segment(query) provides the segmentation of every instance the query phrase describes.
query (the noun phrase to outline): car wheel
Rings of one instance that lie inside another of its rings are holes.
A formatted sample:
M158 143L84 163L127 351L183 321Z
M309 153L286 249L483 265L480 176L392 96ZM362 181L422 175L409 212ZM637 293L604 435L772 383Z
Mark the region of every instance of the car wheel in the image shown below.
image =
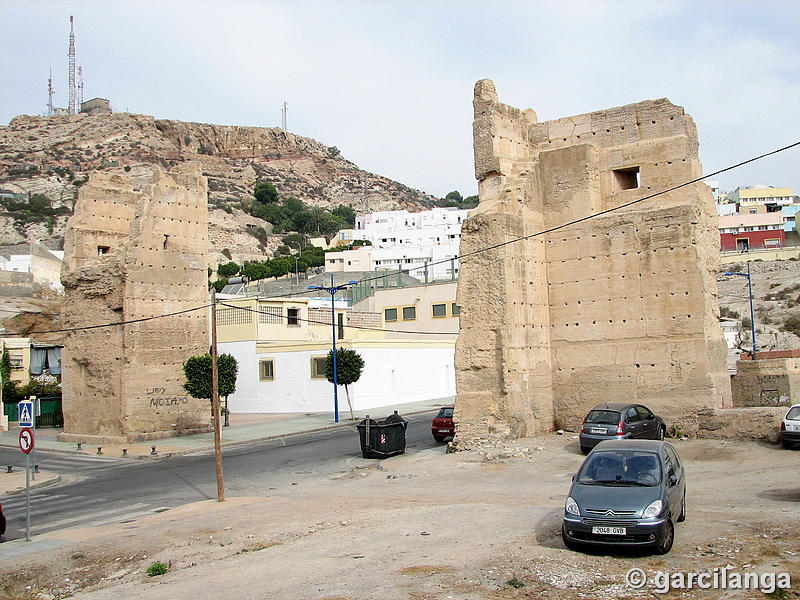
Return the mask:
M666 430L663 426L659 428L658 439L660 440L665 440Z
M686 515L686 499L685 490L683 496L682 500L680 513L677 519L678 522L681 522L685 521Z
M565 529L563 523L561 532L562 540L566 548L570 550L578 550L579 546L574 542L568 539L566 535Z
M581 445L580 448L580 450L583 455L587 455L590 451L591 449Z
M787 440L783 439L781 439L781 444L784 449L791 449L793 444Z
M438 436L434 435L434 438L436 442L443 442L445 438L444 436Z
M669 553L673 545L674 539L674 527L671 520L667 520L666 527L663 535L657 546L657 552L662 555Z

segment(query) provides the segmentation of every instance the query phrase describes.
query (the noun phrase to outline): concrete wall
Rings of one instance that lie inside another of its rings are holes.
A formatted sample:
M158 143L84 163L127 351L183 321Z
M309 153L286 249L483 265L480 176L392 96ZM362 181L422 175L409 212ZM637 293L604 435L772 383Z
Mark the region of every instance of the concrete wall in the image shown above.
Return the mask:
M727 347L719 326L716 283L719 237L714 199L708 187L699 183L641 202L645 196L701 176L695 125L682 108L662 99L541 123L532 110L522 111L500 103L491 81L476 83L474 105L475 164L481 202L462 227L462 254L503 243L498 249L474 255L462 265L456 302L461 306L461 333L456 348L458 445L467 446L484 438L528 435L558 427L575 430L591 406L604 401L625 400L643 402L675 422L686 421L689 427L698 408L730 406L730 389L725 359ZM587 221L583 218L617 208Z
M229 410L234 413L280 413L333 412L333 385L325 379L311 379L311 357L326 357L330 348L328 344L305 345L299 347L283 346L266 349L251 342L219 343L219 352L232 354L239 363L236 392L229 397ZM359 381L349 387L354 409L366 409L451 396L455 394L455 384L452 343L416 343L363 342L342 345L356 350L364 359L365 368ZM259 375L259 361L263 359L274 359L274 381L261 381ZM339 387L339 411L343 416L348 409L344 386Z

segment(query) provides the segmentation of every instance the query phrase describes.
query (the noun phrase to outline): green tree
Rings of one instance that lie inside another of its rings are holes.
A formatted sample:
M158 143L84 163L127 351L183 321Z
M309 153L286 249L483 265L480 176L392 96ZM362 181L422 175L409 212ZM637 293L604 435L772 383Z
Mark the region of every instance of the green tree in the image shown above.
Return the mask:
M353 420L353 409L348 386L353 383L359 380L364 368L364 360L356 351L344 348L337 348L336 354L337 372L337 384L345 386L346 396L351 416ZM333 383L334 379L333 366L333 351L331 350L326 358L325 369L326 377L329 382Z
M222 291L227 284L227 279L217 279L217 280L211 283L210 286L214 288L217 293L223 292Z
M270 275L277 279L291 272L294 272L294 259L289 259L288 257L280 256L282 257L277 257L269 261Z
M212 400L212 362L211 355L207 354L190 357L183 366L186 382L183 387L192 397ZM229 354L220 354L217 360L218 386L218 392L220 396L226 397L235 392L238 369L238 364L235 358Z
M356 214L353 208L342 204L331 211L332 214L342 219L345 225L346 226L351 228L355 226L355 222Z
M10 381L11 367L10 357L7 349L3 347L2 356L0 359L0 377L3 383L4 382Z
M272 274L270 265L264 262L254 262L246 261L240 271L241 275L248 277L249 281L254 281L269 278Z
M302 249L305 245L305 238L301 235L296 233L292 233L283 237L282 242L287 245L292 245L296 248L298 244Z
M264 181L258 181L255 186L253 194L258 202L262 204L270 204L278 201L278 194L276 188L272 183Z
M446 200L451 200L457 203L458 203L462 202L463 198L459 191L450 191L445 197Z
M217 272L220 277L232 277L236 275L240 270L240 266L232 261L225 264L219 265L217 269Z

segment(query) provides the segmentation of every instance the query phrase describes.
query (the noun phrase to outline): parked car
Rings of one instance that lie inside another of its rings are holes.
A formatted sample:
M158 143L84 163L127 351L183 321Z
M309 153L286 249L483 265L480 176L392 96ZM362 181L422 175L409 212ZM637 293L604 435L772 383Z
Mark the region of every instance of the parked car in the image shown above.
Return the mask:
M787 412L781 424L781 428L780 437L783 448L788 449L792 447L795 443L800 443L800 404L795 404Z
M652 548L660 554L669 553L674 541L675 523L686 518L686 475L684 466L674 447L666 441L652 440L608 440L600 443L584 461L574 479L566 500L562 529L562 538L567 548L574 549L582 545L608 546L627 545Z
M664 440L666 433L666 426L663 420L643 405L616 402L598 405L590 411L584 419L579 437L580 450L584 454L588 454L590 450L603 440L612 439L653 439Z
M450 405L441 407L439 412L433 420L431 427L432 435L437 442L442 442L448 437L453 437L455 432L455 427L453 417L454 406Z

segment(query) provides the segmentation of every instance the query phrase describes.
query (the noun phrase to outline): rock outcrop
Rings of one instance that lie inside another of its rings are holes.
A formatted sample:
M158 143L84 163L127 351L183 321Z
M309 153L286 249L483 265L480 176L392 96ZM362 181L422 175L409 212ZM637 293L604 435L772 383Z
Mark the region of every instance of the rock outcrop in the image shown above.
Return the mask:
M200 164L209 187L210 241L227 245L209 247L212 259L227 248L239 262L246 259L263 259L265 253L256 238L247 234L249 224L270 229L266 222L252 218L236 208L242 201L250 201L256 180L267 180L274 184L282 197L294 196L311 206L331 208L344 204L363 212L367 211L421 208L430 196L378 175L366 172L341 156L337 148L276 128L240 127L158 120L151 116L122 113L91 116L81 115L58 117L18 116L7 126L0 126L0 188L15 192L45 194L57 206L72 207L79 189L90 173L100 171L147 178L154 169L165 170L188 160ZM53 223L31 223L22 230L13 227L14 217L0 214L0 244L12 244L34 239L49 241L51 247L60 247L67 217L60 217ZM223 233L214 232L221 222Z

